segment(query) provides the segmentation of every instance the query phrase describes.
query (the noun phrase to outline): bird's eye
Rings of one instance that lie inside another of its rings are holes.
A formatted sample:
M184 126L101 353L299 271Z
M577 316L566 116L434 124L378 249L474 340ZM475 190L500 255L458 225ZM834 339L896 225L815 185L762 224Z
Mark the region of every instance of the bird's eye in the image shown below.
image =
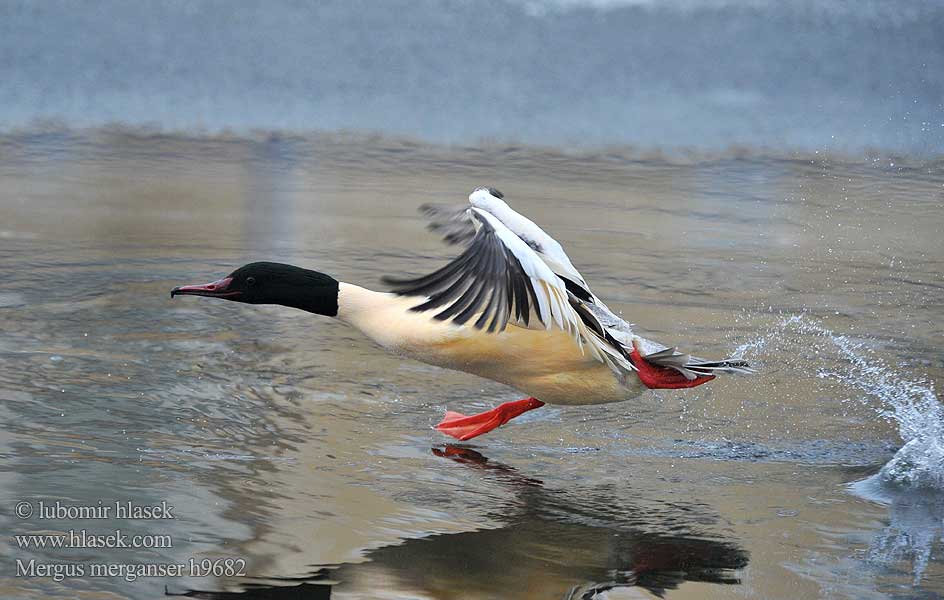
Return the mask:
M246 285L248 286L252 286L254 285L256 281L254 277L251 276L246 279Z

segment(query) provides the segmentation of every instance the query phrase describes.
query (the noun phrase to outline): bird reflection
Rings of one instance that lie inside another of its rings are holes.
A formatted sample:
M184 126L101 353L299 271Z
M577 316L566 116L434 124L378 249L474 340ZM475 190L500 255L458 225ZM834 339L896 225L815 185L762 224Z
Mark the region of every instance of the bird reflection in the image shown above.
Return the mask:
M393 590L401 590L404 595L437 598L554 598L585 600L604 597L603 592L619 587L638 587L660 597L685 581L725 584L739 584L738 570L748 565L748 554L735 543L703 531L717 520L707 506L691 503L642 501L628 504L610 488L549 490L540 481L521 474L515 468L491 460L473 448L457 444L431 448L432 454L467 468L482 471L514 492L516 501L502 508L503 526L491 529L430 536L368 551L364 563L321 566L308 581L283 581L281 586L248 588L246 597L276 600L330 598L331 584L316 581L330 579L340 592L370 597L370 590L384 589L388 598ZM188 596L219 600L240 597L236 594L188 592Z
M498 474L503 483L519 487L530 487L543 488L543 481L526 477L522 475L514 468L501 463L492 462L479 452L467 446L456 444L447 444L440 448L435 447L430 449L433 455L444 458L482 470Z
M512 467L491 461L474 449L456 444L432 449L433 454L476 468L499 474L503 481L519 488L519 497L523 502L521 514L515 515L512 523L500 529L443 536L442 545L452 545L458 536L475 536L467 545L489 548L501 557L497 562L506 563L506 558L515 561L532 561L539 572L542 568L541 559L549 559L558 571L586 581L575 585L563 596L566 600L590 599L612 588L638 586L660 596L685 581L736 584L740 582L736 571L748 565L747 553L731 542L668 532L685 530L686 518L702 523L711 519L703 506L675 506L665 514L654 514L641 506L621 506L617 499L600 489L590 493L571 491L554 492L545 489L540 481L523 476Z

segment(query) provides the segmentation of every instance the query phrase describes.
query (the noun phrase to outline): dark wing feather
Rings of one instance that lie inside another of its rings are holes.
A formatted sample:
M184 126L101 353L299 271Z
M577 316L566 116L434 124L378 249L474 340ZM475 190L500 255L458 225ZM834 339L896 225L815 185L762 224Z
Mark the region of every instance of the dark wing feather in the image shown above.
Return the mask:
M531 280L518 259L503 243L490 223L484 220L464 252L450 263L428 275L414 279L382 278L396 294L407 296L425 296L429 299L410 310L418 312L443 309L433 317L438 320L451 320L458 324L464 324L474 316L479 315L473 326L479 329L487 328L488 332L503 331L512 315L527 326L533 308L539 303ZM543 323L538 310L534 310L538 318Z
M474 238L476 231L469 210L469 204L451 205L427 203L419 207L418 211L430 220L427 227L430 231L441 235L446 242L451 245L464 243Z

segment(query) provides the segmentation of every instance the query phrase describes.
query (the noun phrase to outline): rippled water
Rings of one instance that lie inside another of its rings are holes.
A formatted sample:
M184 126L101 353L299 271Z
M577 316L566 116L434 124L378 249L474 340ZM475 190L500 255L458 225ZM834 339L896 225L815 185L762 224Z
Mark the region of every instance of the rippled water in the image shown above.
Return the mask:
M269 598L636 598L663 592L670 598L932 598L944 593L944 564L941 560L940 411L935 383L942 379L944 163L727 155L672 159L611 152L571 155L519 147L445 147L343 136L180 137L118 131L35 130L0 139L0 503L5 547L0 594L15 597L146 598L171 593L223 598L222 591ZM167 296L173 285L212 279L251 259L296 263L375 288L382 274L429 270L454 253L426 231L414 207L427 201L460 201L479 183L500 187L510 202L558 238L600 296L655 338L712 356L738 351L759 364L760 374L684 391L653 393L634 403L535 410L472 444L453 445L430 428L447 408L475 411L517 396L503 386L386 355L343 324L293 310ZM27 578L14 576L13 558L62 563L172 563L223 556L246 559L247 577ZM12 508L19 501L82 504L127 500L174 505L175 519L159 522L16 519ZM82 529L171 535L173 548L139 550L25 550L11 535Z

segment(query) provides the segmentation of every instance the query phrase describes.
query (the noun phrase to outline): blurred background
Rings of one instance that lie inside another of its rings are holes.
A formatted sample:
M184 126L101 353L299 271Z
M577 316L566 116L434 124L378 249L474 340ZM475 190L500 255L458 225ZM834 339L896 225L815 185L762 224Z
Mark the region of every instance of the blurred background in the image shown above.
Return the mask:
M76 128L118 124L174 131L243 132L252 130L380 132L440 143L473 144L484 140L578 148L629 146L649 150L763 148L775 151L881 152L928 156L944 151L944 6L935 0L859 1L828 0L469 0L279 2L67 0L37 2L0 1L0 127L7 131L28 127L42 119Z

